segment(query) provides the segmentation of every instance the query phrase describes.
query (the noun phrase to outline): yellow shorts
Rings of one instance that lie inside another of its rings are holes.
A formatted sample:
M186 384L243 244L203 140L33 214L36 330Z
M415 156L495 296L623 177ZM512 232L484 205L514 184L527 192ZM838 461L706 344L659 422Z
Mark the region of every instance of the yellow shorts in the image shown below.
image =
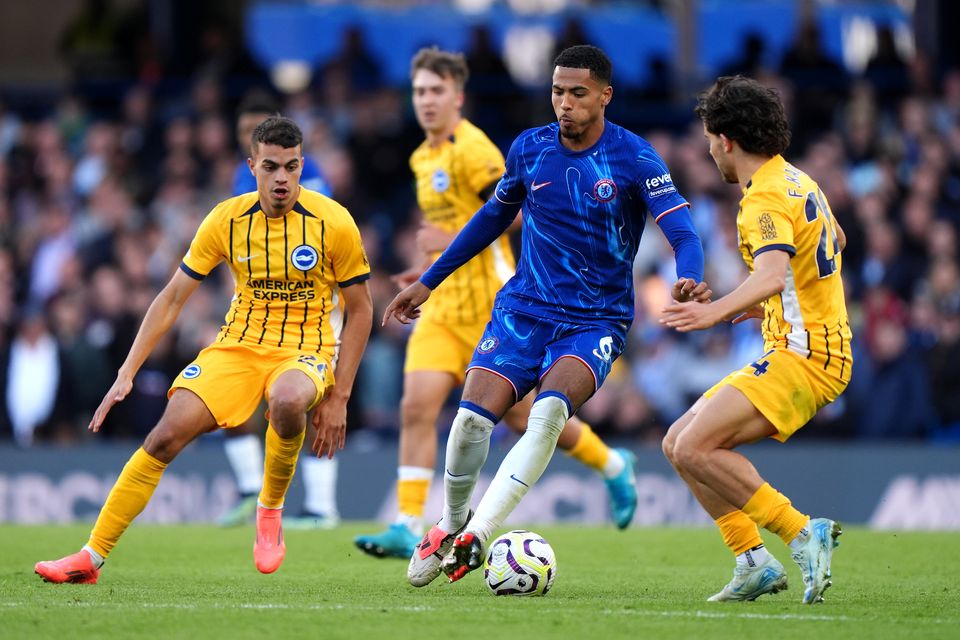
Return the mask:
M404 373L419 371L438 371L451 373L456 379L461 385L465 377L465 371L471 360L474 351L482 335L487 322L463 325L448 325L429 320L419 320L415 326L407 344Z
M731 385L745 394L750 401L774 426L778 433L773 437L783 443L812 418L819 409L836 399L846 387L848 383L826 372L820 363L805 358L789 350L775 349L765 354L752 363L728 375L704 393L705 397L709 398L725 385Z
M214 343L201 351L193 362L183 369L174 381L168 393L169 398L177 388L189 389L200 397L221 427L233 427L244 423L257 408L262 398L268 397L270 387L279 376L289 370L303 371L316 385L317 393L312 406L321 400L327 388L333 385L334 381L330 357L323 353L306 353L291 349L283 349L252 344L230 343Z

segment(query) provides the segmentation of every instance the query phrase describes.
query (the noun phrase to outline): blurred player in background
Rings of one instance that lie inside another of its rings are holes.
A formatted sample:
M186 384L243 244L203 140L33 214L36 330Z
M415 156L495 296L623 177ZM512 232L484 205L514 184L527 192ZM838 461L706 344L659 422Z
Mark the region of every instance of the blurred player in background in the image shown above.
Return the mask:
M790 131L778 94L749 78L721 77L700 99L695 113L702 119L710 153L727 183L740 183L743 193L737 218L740 252L751 274L736 290L708 305L675 304L665 309L661 322L680 331L704 329L729 319L761 318L766 354L720 381L672 425L663 443L663 451L706 511L714 518L728 547L737 556L733 579L711 601L749 600L787 588L785 568L764 548L758 525L776 534L790 547L793 559L800 567L804 584L803 603L821 602L823 591L831 585L831 556L841 530L838 524L826 518L811 519L794 508L789 500L763 480L747 458L733 451L737 446L771 437L783 442L811 419L817 410L836 399L848 384L852 370L851 331L845 306L840 253L847 242L816 182L781 157L790 140Z
M256 514L257 497L262 485L263 463L262 437L263 425L259 410L245 424L225 431L224 450L237 483L239 498L236 504L223 515L221 526L237 526L252 520ZM290 528L329 528L339 524L339 514L336 501L337 460L304 455L301 459L302 479L305 494L303 508L298 516L287 516L284 523ZM279 104L270 94L262 90L254 90L244 97L237 109L237 143L242 155L234 173L233 196L257 191L256 179L248 163L252 133L257 126L269 117L279 114ZM300 185L329 197L333 195L316 161L304 153Z
M300 187L302 133L292 120L272 116L254 129L250 166L257 178L257 191L221 202L201 224L178 271L150 306L124 364L89 425L96 433L110 409L130 393L135 375L159 340L174 323L184 303L219 262L228 262L236 282L236 292L219 337L175 378L164 415L125 466L107 498L85 547L59 560L36 563L35 571L47 582L96 583L102 564L133 519L145 508L166 467L187 444L203 433L244 423L265 397L268 409L263 485L256 512L255 567L264 574L278 569L285 555L281 520L283 504L305 436L306 423L311 420L319 432L312 446L317 455L331 455L344 444L347 404L372 321L372 303L367 282L370 270L355 222L345 209L327 197Z
M464 381L465 371L491 313L497 292L514 273L515 264L507 235L500 235L442 284L427 304L407 343L397 488L399 513L395 522L384 532L356 537L357 547L372 555L410 558L423 532L423 513L435 467L437 446L436 422L449 393ZM414 110L427 139L412 153L410 164L416 178L417 198L425 220L416 237L424 262L394 278L404 288L413 282L428 268L492 193L504 171L504 157L487 136L461 115L468 69L463 55L431 48L422 50L412 59L411 72ZM558 446L575 458L604 475L615 525L622 529L629 525L636 509L635 456L625 449L610 450L587 425L572 416L560 434ZM525 431L533 397L522 398L503 418L513 431Z
M703 282L703 251L685 202L674 186L667 167L647 141L604 119L605 108L612 98L612 65L604 52L590 45L566 48L555 60L551 100L559 122L525 131L511 145L503 175L488 200L420 279L398 294L385 311L384 323L392 316L405 323L420 316L419 308L440 284L475 257L499 237L523 211L523 243L518 271L498 293L488 322L469 364L461 402L447 442L445 470L445 502L441 521L426 533L410 560L407 579L415 586L425 586L443 572L454 582L483 563L485 543L542 474L571 415L597 391L622 351L634 313L633 263L649 211L676 251L678 279L671 290L677 300L710 299ZM535 387L538 392L529 413L526 432L508 453L473 515L469 510L470 498L488 451L491 431L500 418Z

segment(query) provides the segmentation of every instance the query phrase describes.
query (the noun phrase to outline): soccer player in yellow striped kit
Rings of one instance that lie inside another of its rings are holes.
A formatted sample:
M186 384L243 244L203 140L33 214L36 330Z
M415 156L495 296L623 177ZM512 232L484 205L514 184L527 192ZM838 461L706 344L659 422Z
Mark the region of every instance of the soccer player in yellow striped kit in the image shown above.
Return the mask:
M133 519L145 508L166 467L189 442L206 432L243 423L265 397L268 409L263 485L258 501L253 559L258 570L269 574L279 567L286 553L281 526L282 508L304 438L306 422L310 418L319 431L312 448L317 455L331 455L344 444L347 403L372 324L372 304L367 283L371 273L357 227L349 213L333 200L298 185L302 166L302 133L292 120L272 116L253 130L250 166L257 179L257 191L221 202L202 222L177 272L152 303L123 366L90 423L90 430L97 432L109 410L130 392L135 374L165 332L172 326L187 299L219 262L227 262L237 283L235 295L218 337L174 380L163 416L125 466L107 498L85 547L61 560L36 563L35 571L47 582L96 583L101 566Z
M709 601L743 601L787 588L787 576L781 563L764 548L758 525L777 535L790 547L792 559L799 565L804 585L803 604L821 602L823 593L831 584L831 558L841 531L839 524L826 518L811 518L797 510L788 498L766 483L748 459L732 449L768 437L784 442L815 415L816 411L836 399L848 385L852 369L851 334L840 273L845 237L816 182L780 156L790 142L790 131L778 94L753 80L738 76L720 78L700 99L696 111L703 123L710 153L727 183L740 183L743 195L737 217L740 251L751 274L735 291L709 304L678 303L666 308L660 321L683 332L707 328L727 319L761 318L766 353L714 386L671 426L663 442L664 453L716 524L737 562L732 580Z
M356 537L355 544L372 556L409 559L423 532L422 517L434 471L437 447L436 422L448 394L464 381L465 371L489 319L496 294L514 273L515 263L507 236L502 236L448 278L425 305L407 345L397 487L398 517L384 532ZM414 111L427 139L411 155L410 165L416 177L417 199L425 221L418 233L418 246L423 253L424 263L394 278L403 287L410 285L435 260L491 194L506 167L501 152L482 131L461 115L468 69L463 55L426 47L416 54L411 64ZM568 420L557 446L605 477L614 522L621 530L631 523L637 504L635 484L635 456L626 449L610 449L586 424L576 418ZM503 419L514 430L524 432L532 400L521 400Z

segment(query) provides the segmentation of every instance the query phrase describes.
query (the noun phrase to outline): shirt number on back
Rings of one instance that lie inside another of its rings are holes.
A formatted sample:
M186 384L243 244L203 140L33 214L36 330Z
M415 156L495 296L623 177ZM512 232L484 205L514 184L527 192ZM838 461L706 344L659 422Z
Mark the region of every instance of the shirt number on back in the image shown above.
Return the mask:
M815 193L810 191L806 196L805 207L805 216L808 223L821 219L822 227L819 241L816 252L816 260L819 279L826 278L836 273L836 256L840 251L839 244L831 218L830 210L820 190Z

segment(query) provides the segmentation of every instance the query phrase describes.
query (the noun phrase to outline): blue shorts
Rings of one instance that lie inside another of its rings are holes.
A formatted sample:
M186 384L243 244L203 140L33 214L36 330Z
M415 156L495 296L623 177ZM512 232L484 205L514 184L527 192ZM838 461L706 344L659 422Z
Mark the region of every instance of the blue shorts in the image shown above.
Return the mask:
M592 324L575 324L534 316L504 308L495 308L474 353L467 370L482 369L495 373L510 382L518 400L532 390L558 360L565 357L576 358L589 368L595 380L594 392L600 387L610 371L612 364L622 352L625 344L625 328L614 322L596 322Z

